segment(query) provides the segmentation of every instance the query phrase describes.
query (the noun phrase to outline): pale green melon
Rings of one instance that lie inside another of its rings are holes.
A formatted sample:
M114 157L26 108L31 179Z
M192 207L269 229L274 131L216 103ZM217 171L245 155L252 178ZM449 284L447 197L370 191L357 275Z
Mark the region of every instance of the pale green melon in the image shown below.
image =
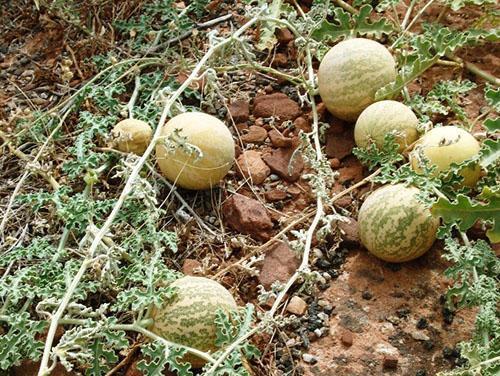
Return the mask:
M185 276L175 281L171 286L177 288L177 293L173 300L165 303L163 307L153 310L152 315L154 322L150 330L168 340L205 352L214 352L218 350L215 344L216 336L216 326L215 322L216 312L219 308L230 310L236 309L237 305L232 295L221 285L215 281L202 277ZM190 354L184 358L196 368L202 367L206 361Z
M161 132L162 138L156 147L156 155L159 166L163 175L172 182L181 187L194 190L207 189L217 185L225 176L233 164L235 153L235 145L231 133L224 123L215 117L201 112L190 112L177 115L166 123ZM165 142L170 143L170 147L177 145L172 141L186 143L188 148L177 147L173 149L168 147ZM177 128L179 140L171 140L176 137L175 132ZM201 154L194 152L190 150L198 150Z
M480 144L468 131L456 126L444 126L432 129L419 139L410 155L411 166L416 172L421 173L426 162L437 167L435 171L436 175L449 169L452 163L458 164L474 157L477 156L480 150ZM481 175L480 165L476 163L469 167L465 167L460 171L460 175L464 177L463 185L473 187L477 182Z
M329 50L322 60L318 72L319 93L327 109L338 118L349 121L355 121L361 112L374 101L376 91L396 79L396 63L390 52L380 43L365 38L354 38L339 43Z
M396 142L400 145L399 151L402 151L417 140L418 134L417 130L418 120L416 116L409 107L399 102L391 100L384 100L370 105L362 112L357 120L354 131L355 142L358 147L365 148L374 143L380 150L383 146L386 134L393 134Z
M358 217L359 231L361 242L372 254L381 259L390 262L402 262L412 260L424 254L432 245L436 238L436 232L439 225L439 219L432 216L430 210L417 200L416 196L419 191L416 187L407 187L401 183L382 187L373 192L364 202L359 211Z

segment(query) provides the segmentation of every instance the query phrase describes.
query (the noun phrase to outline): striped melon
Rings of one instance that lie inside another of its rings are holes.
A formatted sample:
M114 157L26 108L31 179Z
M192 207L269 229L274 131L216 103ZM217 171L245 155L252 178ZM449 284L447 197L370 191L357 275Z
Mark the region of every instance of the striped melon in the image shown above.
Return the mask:
M477 156L480 150L480 144L468 131L456 126L445 126L432 129L419 139L410 155L410 160L412 168L418 173L422 172L422 167L426 160L429 164L437 167L436 174L448 170L452 163L459 163ZM473 187L479 179L481 174L481 170L479 164L475 164L470 167L464 167L459 174L464 177L463 184L469 187Z
M235 154L235 145L231 133L224 123L215 117L201 112L190 112L178 115L167 122L163 128L161 135L164 139L156 145L156 155L159 166L163 175L172 182L181 187L194 190L207 189L217 185L221 179L225 176L232 166ZM176 146L182 143L186 144L187 148ZM197 150L198 154L192 150Z
M354 122L362 111L374 101L376 91L396 79L396 63L390 52L380 43L365 38L354 38L339 43L329 50L322 60L318 72L319 93L326 107L332 114L341 119Z
M439 219L432 216L430 210L417 200L416 195L419 191L416 187L407 187L401 183L382 187L371 193L362 205L359 212L358 218L360 238L362 243L372 254L381 259L390 262L402 262L412 260L424 254L432 245L436 238L436 232L439 225Z
M230 310L237 308L236 302L230 293L221 285L215 281L202 277L184 276L170 285L177 288L177 294L172 300L165 303L160 309L153 309L152 316L154 322L150 330L168 340L206 352L214 352L218 350L215 344L216 334L215 314L218 308ZM189 361L193 367L198 368L204 365L206 361L188 353L184 361Z
M402 151L417 140L418 132L417 133L418 119L410 108L399 102L391 100L384 100L370 105L363 111L357 120L354 131L355 142L358 147L365 148L374 143L380 150L383 146L386 134L394 134L396 142L400 145L399 151Z

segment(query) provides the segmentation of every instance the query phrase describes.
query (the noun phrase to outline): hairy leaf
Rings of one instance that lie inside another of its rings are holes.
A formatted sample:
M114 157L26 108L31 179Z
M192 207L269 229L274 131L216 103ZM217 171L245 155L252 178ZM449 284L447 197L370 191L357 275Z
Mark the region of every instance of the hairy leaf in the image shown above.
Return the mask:
M494 227L487 232L488 237L493 243L500 242L500 192L485 188L480 197L489 201L485 204L475 201L463 194L458 194L454 203L444 198L439 198L431 209L432 213L441 217L446 223L456 223L461 231L465 231L471 227L479 220L489 221Z
M378 20L373 22L370 19L373 9L370 5L365 5L360 8L359 13L353 15L345 11L341 8L334 8L334 21L332 22L325 20L317 27L312 31L311 35L315 40L325 42L333 42L351 37L360 36L370 36L375 38L379 38L383 35L392 33L394 30L394 26L384 18Z

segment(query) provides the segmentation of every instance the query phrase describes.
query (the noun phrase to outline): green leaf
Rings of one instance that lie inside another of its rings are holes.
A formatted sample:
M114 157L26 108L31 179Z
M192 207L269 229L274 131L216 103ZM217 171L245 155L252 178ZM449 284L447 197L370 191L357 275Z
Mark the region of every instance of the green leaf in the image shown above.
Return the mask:
M149 376L164 376L163 372L168 364L171 371L176 371L178 376L192 376L189 363L182 362L181 358L188 352L184 349L167 347L164 343L157 341L144 345L143 345L141 349L145 359L141 360L137 365L138 370Z
M256 44L256 48L260 51L269 50L273 49L277 42L277 39L275 35L275 31L277 27L277 23L270 21L263 21L260 26L260 34L258 43ZM287 10L289 10L289 7L283 4L283 0L274 0L264 14L267 17L279 19L282 14Z
M500 242L500 191L492 191L490 188L484 188L480 197L489 201L485 204L475 201L462 194L458 194L455 202L451 202L444 198L439 198L437 202L432 206L431 211L434 215L440 216L445 223L456 223L461 231L465 231L474 225L478 220L482 220L491 222L493 227L486 234L492 243Z
M481 153L480 164L486 171L491 165L495 165L497 168L500 164L500 140L496 140L487 139L483 143L480 153Z
M497 0L443 0L443 2L449 6L453 11L456 11L466 6L467 5L478 5L476 6L485 5L492 5L497 3Z
M311 33L311 37L318 41L327 42L333 42L351 37L362 36L368 35L374 38L379 38L383 35L392 33L394 30L394 26L384 18L378 20L373 22L370 19L373 9L370 5L365 5L360 8L359 13L353 15L345 11L341 8L334 8L334 20L332 23L325 20L318 25Z

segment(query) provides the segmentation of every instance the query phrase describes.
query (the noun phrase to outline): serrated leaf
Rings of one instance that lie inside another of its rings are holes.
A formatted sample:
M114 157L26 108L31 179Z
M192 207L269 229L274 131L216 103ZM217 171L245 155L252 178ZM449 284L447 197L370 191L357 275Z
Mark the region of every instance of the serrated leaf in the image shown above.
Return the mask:
M373 9L370 5L365 5L359 9L359 14L351 14L345 11L341 8L334 8L334 20L332 23L325 20L316 28L312 31L311 36L316 40L324 42L333 42L350 37L370 35L375 38L379 38L384 34L389 34L394 31L393 25L383 18L373 22L369 19Z
M182 362L182 358L188 352L184 349L167 347L161 342L155 341L155 342L143 345L141 349L145 359L141 360L137 365L138 370L149 376L162 376L162 374L168 364L171 371L176 371L177 376L192 376L189 363Z
M489 85L488 84L485 88L485 98L489 105L496 111L500 111L500 88L496 88L496 89Z
M443 0L443 2L449 6L454 11L456 11L466 6L467 5L478 5L476 6L485 5L492 5L497 3L497 0Z
M497 166L500 164L500 140L496 140L487 139L483 143L481 150L481 157L479 162L482 167L487 170L490 166L494 164Z
M431 208L432 213L442 218L445 223L456 223L461 231L465 231L471 227L479 220L491 222L493 227L485 233L492 243L500 242L500 192L495 192L488 188L485 188L480 197L490 201L485 204L475 201L468 197L462 194L457 194L456 201L451 202L446 199L441 197Z
M256 44L256 48L260 51L269 50L273 49L277 42L277 39L275 35L275 31L277 27L277 23L270 21L266 21L261 23L260 28L260 34L258 43ZM273 1L265 13L266 16L273 18L279 19L283 11L283 0L273 0Z
M500 131L500 118L495 118L497 119L489 119L485 120L484 125L489 132L496 132Z

